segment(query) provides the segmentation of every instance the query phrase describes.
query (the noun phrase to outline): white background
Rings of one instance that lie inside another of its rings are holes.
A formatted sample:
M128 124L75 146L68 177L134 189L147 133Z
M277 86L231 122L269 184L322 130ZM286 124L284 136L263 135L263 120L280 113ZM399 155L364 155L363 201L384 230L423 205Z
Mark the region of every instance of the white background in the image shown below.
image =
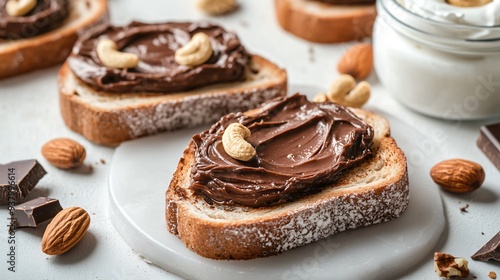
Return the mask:
M173 276L149 263L133 252L113 227L108 218L108 174L114 150L93 144L66 128L59 114L57 86L57 66L49 69L0 81L0 163L4 164L12 161L33 158L38 159L48 172L29 197L46 196L60 199L62 207L79 206L90 212L92 221L88 232L82 242L67 254L60 256L47 256L41 250L41 238L44 228L17 230L16 235L16 273L7 272L7 259L8 247L6 230L0 230L0 279L169 279ZM263 55L288 70L290 83L315 85L325 89L337 75L336 64L340 57L351 44L319 45L306 42L284 32L277 25L271 0L238 1L243 2L237 12L221 18L211 18L203 15L194 8L193 1L160 0L156 1L110 0L111 21L115 24L125 24L134 19L145 21L191 20L211 20L237 32L248 50ZM393 113L414 128L430 137L435 144L415 143L421 150L423 156L434 153L432 146L438 146L447 158L464 158L478 162L485 168L486 180L482 188L472 194L458 195L442 192L447 224L445 231L435 250L468 258L500 229L500 174L475 145L480 125L493 121L469 122L446 121L429 118L410 111L394 101L378 83L375 73L367 80L374 85L373 95L366 108L381 109ZM84 167L72 171L63 171L53 167L40 155L42 144L55 137L70 137L82 143L88 152ZM415 261L415 266L400 278L413 279L438 279L433 270L431 251L426 259ZM487 279L488 271L495 271L500 275L500 263L470 261L471 273L481 279ZM8 213L3 206L0 212L0 219L7 225ZM469 203L468 213L461 213L459 207Z

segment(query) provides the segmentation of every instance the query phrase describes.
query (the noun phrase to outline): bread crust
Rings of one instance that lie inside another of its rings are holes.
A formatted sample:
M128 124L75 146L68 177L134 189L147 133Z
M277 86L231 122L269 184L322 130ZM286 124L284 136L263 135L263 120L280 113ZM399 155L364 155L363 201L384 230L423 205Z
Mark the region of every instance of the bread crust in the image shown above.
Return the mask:
M303 0L275 0L276 17L281 27L287 31L299 37L312 42L323 43L335 43L356 40L371 36L373 24L376 16L376 8L374 4L349 6L341 5L334 5L315 1Z
M0 40L0 79L25 73L35 70L49 67L64 62L66 58L70 53L73 46L81 33L97 25L108 21L107 4L106 0L72 0L70 3L70 13L62 26L51 31L32 38L13 40Z
M190 173L194 158L194 146L192 141L184 152L166 194L166 218L168 231L178 236L188 248L202 256L214 259L230 259L239 260L270 256L329 236L338 232L384 222L397 218L406 210L409 200L409 191L406 161L404 154L390 135L389 126L385 119L370 112L357 109L355 113L375 128L374 156L348 172L335 184L317 193L306 196L295 201L276 206L259 208L219 206L210 205L190 192Z
M74 75L66 62L59 71L59 90L61 114L67 126L76 132L81 134L89 140L102 145L115 146L124 141L159 132L214 122L224 115L234 111L244 111L256 107L265 101L272 98L286 95L287 83L286 72L271 62L257 55L252 55L252 64L246 73L247 77L245 81L208 86L184 92L164 94L155 94L140 92L119 94L106 92L100 92L84 83ZM259 74L253 74L254 70L259 70Z

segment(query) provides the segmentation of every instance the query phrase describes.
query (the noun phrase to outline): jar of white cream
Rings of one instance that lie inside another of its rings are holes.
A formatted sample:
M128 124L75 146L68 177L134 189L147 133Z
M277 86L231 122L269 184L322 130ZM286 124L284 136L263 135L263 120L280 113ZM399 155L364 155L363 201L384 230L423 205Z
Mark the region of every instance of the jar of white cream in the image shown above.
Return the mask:
M476 7L460 7L449 4L444 0L377 0L378 17L375 24L373 37L375 67L378 77L386 89L400 102L411 109L430 116L447 119L466 120L492 118L500 116L500 0L494 0L484 5Z

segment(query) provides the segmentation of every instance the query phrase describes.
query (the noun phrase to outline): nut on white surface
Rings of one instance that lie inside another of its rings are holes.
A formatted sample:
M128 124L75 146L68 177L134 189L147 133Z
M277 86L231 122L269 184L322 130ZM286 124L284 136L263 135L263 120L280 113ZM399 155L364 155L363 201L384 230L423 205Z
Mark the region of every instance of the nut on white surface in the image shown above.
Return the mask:
M232 11L236 9L237 5L237 1L235 0L197 0L196 4L199 9L211 15L221 15Z
M71 139L65 138L57 138L51 140L45 144L42 148L41 152L48 162L57 167L63 169L70 169L78 167L82 165L86 157L86 151L84 147L79 143Z
M369 100L371 92L371 88L369 84L365 81L360 82L356 85L355 79L349 75L345 74L339 76L331 85L327 94L328 99L333 102L337 103L344 106L359 108L361 107Z
M449 278L454 277L460 277L464 278L468 277L470 272L468 268L468 261L461 257L455 257L449 254L444 253L440 252L435 252L434 257L434 269L437 275L441 277Z
M484 170L480 164L464 159L450 159L438 163L431 168L430 175L434 182L447 191L457 193L465 193L474 191L480 188L485 179L485 174Z
M347 74L353 76L357 80L365 79L372 71L373 67L373 49L371 44L367 43L360 43L350 48L342 57L339 61L337 67L338 72L342 74Z

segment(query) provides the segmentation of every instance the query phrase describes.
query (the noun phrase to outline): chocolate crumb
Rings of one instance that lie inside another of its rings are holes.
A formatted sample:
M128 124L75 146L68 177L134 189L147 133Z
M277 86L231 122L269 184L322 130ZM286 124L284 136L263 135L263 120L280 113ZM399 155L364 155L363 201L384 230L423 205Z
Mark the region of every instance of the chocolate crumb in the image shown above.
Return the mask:
M475 260L485 261L485 262L490 260L491 259L498 261L500 261L500 231L484 245L473 255L470 257Z
M488 277L492 279L496 279L496 273L494 271L490 271L488 275Z
M469 204L465 204L465 206L459 208L461 212L465 212L468 213L467 209L469 206Z
M100 162L101 164L105 164L106 163L104 159L100 159Z
M484 235L484 232L481 232L481 235Z
M477 279L477 276L472 276L473 279Z

